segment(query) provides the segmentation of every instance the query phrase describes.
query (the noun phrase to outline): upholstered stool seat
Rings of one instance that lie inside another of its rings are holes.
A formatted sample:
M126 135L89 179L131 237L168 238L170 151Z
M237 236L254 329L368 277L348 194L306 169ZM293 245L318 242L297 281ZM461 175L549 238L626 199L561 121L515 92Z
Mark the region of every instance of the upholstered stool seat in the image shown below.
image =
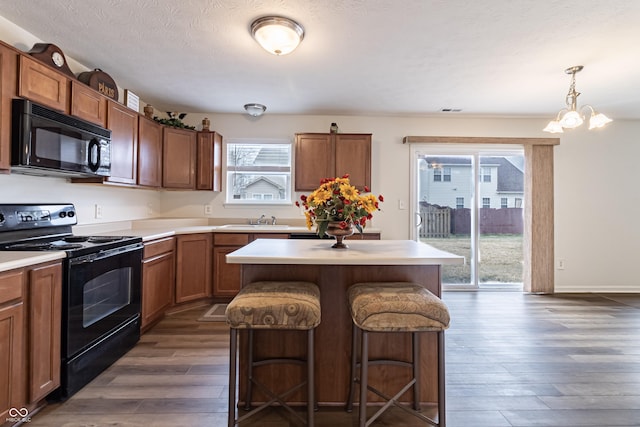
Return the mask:
M229 391L229 413L228 426L232 427L259 411L277 402L297 417L302 418L283 400L290 394L306 384L308 396L307 409L307 425L314 426L313 414L315 401L314 390L314 330L321 322L320 291L314 283L299 281L261 281L251 283L242 288L228 305L225 313L226 321L230 328L230 368ZM307 331L307 355L306 360L287 358L271 358L254 361L253 330L294 330ZM307 364L307 380L279 395L269 389L253 377L253 368L271 363ZM248 336L247 369L248 367L245 407L248 412L251 408L252 388L255 384L272 399L242 416L236 419L237 330L247 330Z
M445 427L444 350L444 330L448 328L450 320L448 308L441 300L419 284L408 282L368 282L355 284L348 289L347 295L353 326L351 372L351 382L347 410L352 411L355 394L355 383L360 382L360 399L359 426L363 427L368 426L392 405L396 405L432 425ZM420 358L417 333L434 332L438 334L438 422L420 413L419 372ZM370 361L368 357L368 332L391 333L412 333L412 362L393 360L380 360ZM379 365L388 364L411 367L413 373L412 378L395 396L390 397L367 384L368 366L373 364ZM368 421L366 417L367 391L371 391L388 401ZM413 388L413 410L396 402L409 388ZM358 335L360 335L360 363L357 358L357 346ZM360 370L359 376L356 371L359 366Z

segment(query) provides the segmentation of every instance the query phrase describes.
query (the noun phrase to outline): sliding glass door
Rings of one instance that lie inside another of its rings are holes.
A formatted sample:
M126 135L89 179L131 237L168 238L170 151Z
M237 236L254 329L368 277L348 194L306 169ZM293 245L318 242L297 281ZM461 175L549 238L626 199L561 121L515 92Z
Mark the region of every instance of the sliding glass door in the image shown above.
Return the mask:
M443 266L442 279L444 288L467 289L522 288L523 253L522 240L523 233L524 161L522 149L515 147L442 147L425 145L414 147L412 155L412 204L415 214L412 225L413 238L436 247L465 257L465 266Z

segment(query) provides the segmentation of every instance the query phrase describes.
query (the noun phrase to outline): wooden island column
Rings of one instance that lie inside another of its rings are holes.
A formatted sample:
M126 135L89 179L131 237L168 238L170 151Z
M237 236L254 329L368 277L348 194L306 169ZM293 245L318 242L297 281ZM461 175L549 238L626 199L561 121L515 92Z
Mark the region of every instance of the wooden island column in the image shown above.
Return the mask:
M372 281L410 281L420 284L437 296L441 295L440 265L445 264L463 264L464 258L436 249L428 245L408 240L348 241L349 250L331 249L332 240L277 240L259 239L227 255L227 262L241 264L242 284L265 280L295 280L315 282L320 289L322 317L320 326L316 329L315 366L316 396L320 405L344 405L348 399L351 337L351 320L345 291L354 283ZM304 337L297 332L261 331L255 334L255 349L257 358L267 353L291 356L304 356L306 347ZM426 333L421 339L421 396L426 404L437 404L436 337ZM411 360L410 334L387 334L383 337L371 333L370 354L371 359L385 354ZM289 368L285 370L266 367L256 369L255 375L268 386L284 390L300 381L304 374L303 369ZM410 375L405 368L387 366L370 368L370 385L383 384L382 389L389 387L396 391L408 382ZM240 397L244 396L246 340L241 339L240 352ZM294 402L305 402L305 396L300 392L291 397ZM255 395L255 402L264 401L265 396Z

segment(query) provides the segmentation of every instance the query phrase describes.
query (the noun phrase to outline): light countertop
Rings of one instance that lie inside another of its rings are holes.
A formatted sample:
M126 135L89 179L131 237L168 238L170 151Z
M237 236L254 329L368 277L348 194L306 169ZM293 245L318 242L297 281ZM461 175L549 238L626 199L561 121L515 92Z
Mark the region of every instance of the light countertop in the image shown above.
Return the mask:
M329 239L317 240L298 240L258 239L245 246L225 256L228 263L245 264L286 264L355 265L437 265L464 264L464 258L435 248L429 245L410 240L344 240L349 249L334 249L330 246L335 242Z
M43 252L20 251L16 252L0 252L0 272L24 267L41 263L63 259L66 255L64 251L51 251Z

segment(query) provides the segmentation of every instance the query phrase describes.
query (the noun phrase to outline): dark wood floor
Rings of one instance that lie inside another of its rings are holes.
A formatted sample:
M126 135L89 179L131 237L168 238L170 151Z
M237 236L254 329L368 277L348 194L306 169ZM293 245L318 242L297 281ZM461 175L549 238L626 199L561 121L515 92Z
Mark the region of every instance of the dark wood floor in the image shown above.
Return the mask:
M515 292L446 292L443 298L451 310L452 324L447 333L447 419L449 427L551 426L640 426L640 295L528 295ZM169 316L143 337L135 348L90 384L66 402L49 406L33 417L29 426L73 427L86 426L163 426L226 426L228 349L228 330L222 323L197 322L196 318L205 311L205 307ZM355 414L321 408L316 417L318 427L355 426ZM374 426L402 427L423 425L396 409L383 416ZM276 409L247 425L265 427L297 425L287 421Z

